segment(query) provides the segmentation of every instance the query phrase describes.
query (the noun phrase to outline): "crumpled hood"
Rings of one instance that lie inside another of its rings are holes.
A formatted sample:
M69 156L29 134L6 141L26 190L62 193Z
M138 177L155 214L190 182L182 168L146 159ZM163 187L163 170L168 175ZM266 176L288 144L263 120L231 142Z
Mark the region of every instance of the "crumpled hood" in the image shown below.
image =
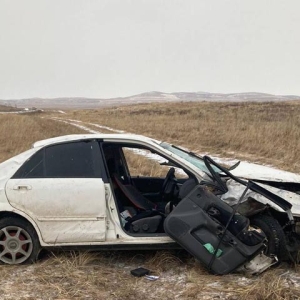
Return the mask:
M280 189L264 184L259 183L259 185L282 198L292 204L291 212L295 216L300 217L300 195L295 193ZM226 182L228 190L226 193L221 196L221 199L231 206L236 204L243 193L246 187L243 185L231 179ZM283 210L272 201L257 193L250 190L248 190L242 202L246 201L250 197L261 203L270 205L272 207L276 210L283 212Z
M234 175L238 177L247 179L258 180L278 182L300 183L300 175L298 174L280 170L275 168L265 166L257 164L245 162L241 162L235 169L230 171Z

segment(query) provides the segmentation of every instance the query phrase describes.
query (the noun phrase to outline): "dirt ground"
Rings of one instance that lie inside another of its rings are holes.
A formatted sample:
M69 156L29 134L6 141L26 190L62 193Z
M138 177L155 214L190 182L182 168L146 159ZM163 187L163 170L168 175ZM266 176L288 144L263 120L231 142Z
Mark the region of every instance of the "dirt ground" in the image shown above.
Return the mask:
M211 275L192 257L183 251L129 251L88 253L84 252L49 253L35 264L18 266L1 266L1 299L121 299L266 299L300 299L300 273L292 266L284 264L270 270L259 276L246 276L242 274L232 274L224 276ZM150 281L144 277L138 278L131 275L130 271L138 267L144 267L149 269L152 275L158 276L158 280Z

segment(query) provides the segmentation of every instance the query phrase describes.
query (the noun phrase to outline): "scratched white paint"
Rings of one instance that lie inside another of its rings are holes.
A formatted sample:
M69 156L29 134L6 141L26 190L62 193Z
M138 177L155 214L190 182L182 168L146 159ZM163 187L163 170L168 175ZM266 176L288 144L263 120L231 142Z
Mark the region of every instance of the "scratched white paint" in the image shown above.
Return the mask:
M300 195L287 191L280 189L264 184L258 184L273 193L281 197L293 205L291 211L293 215L299 217L300 215ZM221 198L222 200L232 206L236 204L243 193L246 187L235 181L231 179L226 182L228 190L228 192L222 195ZM263 204L266 204L281 212L284 212L283 209L276 205L276 204L260 194L254 192L250 190L248 190L242 202L246 201L250 197Z
M47 243L89 242L104 241L106 229L106 205L104 184L101 178L32 178L28 179L9 179L6 185L6 192L9 203L16 209L26 212L36 223L40 229L43 240Z

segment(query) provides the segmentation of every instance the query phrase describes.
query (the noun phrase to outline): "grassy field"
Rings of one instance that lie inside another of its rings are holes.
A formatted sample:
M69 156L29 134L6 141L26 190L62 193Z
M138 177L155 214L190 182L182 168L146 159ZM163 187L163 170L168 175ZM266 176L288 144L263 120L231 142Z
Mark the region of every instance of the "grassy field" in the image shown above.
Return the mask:
M35 141L66 134L80 133L84 133L84 131L67 124L62 125L61 123L48 119L49 115L41 113L35 114L21 114L23 115L12 114L0 115L0 162L30 148Z
M86 122L97 123L134 133L138 133L184 146L194 151L213 153L221 156L232 157L271 164L290 171L300 172L299 152L300 148L300 102L268 103L201 103L182 103L154 104L143 104L132 106L127 106L85 111L75 111L65 116L74 119L79 119Z
M0 115L0 162L30 147L34 141L59 135L77 133L86 133L86 129L50 119L54 116L64 119L81 120L83 125L90 129L105 132L112 132L95 125L107 126L134 133L138 133L185 146L197 152L207 152L224 156L263 162L291 171L300 172L298 155L300 148L300 102L289 103L187 103L147 104L97 110L71 111L66 114L43 113L22 115ZM225 276L212 276L192 257L184 251L113 251L96 253L77 252L47 254L33 266L0 266L1 278L0 299L178 299L300 299L300 273L297 266L283 264L257 277L248 277L238 274L232 274ZM148 268L160 279L152 282L142 278L136 278L130 275L130 270L140 266Z

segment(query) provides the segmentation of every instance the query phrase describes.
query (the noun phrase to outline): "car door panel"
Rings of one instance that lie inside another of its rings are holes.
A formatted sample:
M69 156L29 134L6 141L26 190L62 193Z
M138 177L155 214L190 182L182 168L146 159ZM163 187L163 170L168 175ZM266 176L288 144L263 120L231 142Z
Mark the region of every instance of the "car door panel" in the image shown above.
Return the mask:
M106 213L105 190L103 181L99 178L33 178L29 179L10 179L6 186L6 192L8 200L12 206L24 212L34 219L40 229L43 240L47 243L75 243L104 241L106 228Z
M212 217L207 213L207 209L213 205L220 204L222 207L224 203L218 198L204 189L203 187L197 186L189 195L182 200L168 216L164 223L165 232L173 239L208 267L213 273L220 274L226 274L234 270L241 265L248 261L260 251L264 246L262 242L254 246L249 246L243 243L230 232L227 230L221 241L221 236L225 230L225 226ZM221 255L213 258L216 247L221 251ZM207 247L212 247L213 252L210 252Z

